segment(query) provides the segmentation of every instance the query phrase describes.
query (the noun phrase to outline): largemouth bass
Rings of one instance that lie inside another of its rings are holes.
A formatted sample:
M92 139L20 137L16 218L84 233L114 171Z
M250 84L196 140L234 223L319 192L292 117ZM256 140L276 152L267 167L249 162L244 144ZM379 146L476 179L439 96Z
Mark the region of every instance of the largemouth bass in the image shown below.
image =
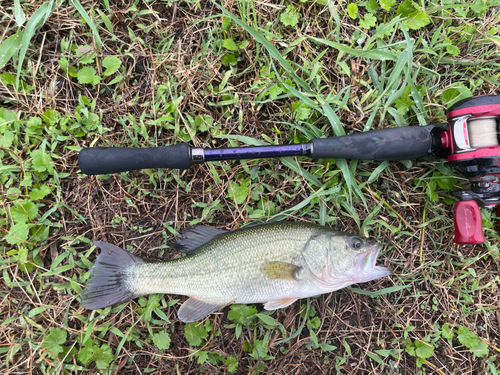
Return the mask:
M261 224L230 231L201 226L189 229L177 245L189 256L169 261L152 262L136 256L127 251L101 241L93 242L102 250L91 270L91 278L82 293L81 303L84 308L97 309L124 302L142 295L161 293L184 295L191 297L178 310L179 319L184 322L197 321L227 305L234 303L264 303L264 309L272 310L288 306L298 299L331 292L359 282L365 282L389 275L390 269L375 265L380 248L379 244L361 237L333 230L323 226L298 222L277 222L278 223Z

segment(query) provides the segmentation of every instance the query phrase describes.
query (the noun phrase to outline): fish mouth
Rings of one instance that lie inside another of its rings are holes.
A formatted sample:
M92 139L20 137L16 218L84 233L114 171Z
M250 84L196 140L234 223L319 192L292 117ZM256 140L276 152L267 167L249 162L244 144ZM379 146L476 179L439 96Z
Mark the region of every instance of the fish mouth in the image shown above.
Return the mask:
M365 251L357 255L355 260L356 268L358 275L364 278L363 276L367 277L367 281L386 276L390 275L393 272L390 268L382 266L377 266L376 261L379 253L382 248L381 244L375 243Z

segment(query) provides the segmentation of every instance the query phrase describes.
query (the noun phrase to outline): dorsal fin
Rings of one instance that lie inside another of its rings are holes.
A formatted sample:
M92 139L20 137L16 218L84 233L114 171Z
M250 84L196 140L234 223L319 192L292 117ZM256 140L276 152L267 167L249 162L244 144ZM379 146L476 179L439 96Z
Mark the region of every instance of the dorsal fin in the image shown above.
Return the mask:
M190 255L195 253L197 248L198 248L220 234L227 233L228 231L221 229L211 227L207 226L197 226L184 230L180 237L178 238L177 243L174 247L178 250L187 254Z

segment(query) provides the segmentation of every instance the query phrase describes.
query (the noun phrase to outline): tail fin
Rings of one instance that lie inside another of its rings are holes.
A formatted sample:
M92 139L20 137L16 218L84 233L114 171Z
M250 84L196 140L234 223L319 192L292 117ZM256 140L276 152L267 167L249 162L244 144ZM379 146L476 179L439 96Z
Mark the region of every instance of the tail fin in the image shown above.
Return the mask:
M91 277L81 295L81 303L82 307L92 310L98 309L125 302L139 296L130 289L130 284L127 279L127 270L136 266L144 262L144 260L120 248L105 242L95 241L93 244L101 248L101 252L91 270Z

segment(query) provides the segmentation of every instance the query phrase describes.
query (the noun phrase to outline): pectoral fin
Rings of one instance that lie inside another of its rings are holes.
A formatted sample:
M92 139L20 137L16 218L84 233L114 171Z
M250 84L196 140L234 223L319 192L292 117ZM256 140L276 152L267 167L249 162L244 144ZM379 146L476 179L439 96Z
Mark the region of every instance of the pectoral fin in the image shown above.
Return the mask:
M279 308L283 308L290 305L295 302L298 298L292 298L285 298L273 300L271 300L264 304L265 311L266 310L274 310Z
M260 269L265 275L272 279L289 280L295 280L299 279L300 271L302 268L293 264L282 262L267 262L262 265Z
M183 303L178 312L178 316L180 320L186 323L192 322L200 320L205 317L211 313L217 311L227 304L211 304L207 302L196 299L192 297Z

